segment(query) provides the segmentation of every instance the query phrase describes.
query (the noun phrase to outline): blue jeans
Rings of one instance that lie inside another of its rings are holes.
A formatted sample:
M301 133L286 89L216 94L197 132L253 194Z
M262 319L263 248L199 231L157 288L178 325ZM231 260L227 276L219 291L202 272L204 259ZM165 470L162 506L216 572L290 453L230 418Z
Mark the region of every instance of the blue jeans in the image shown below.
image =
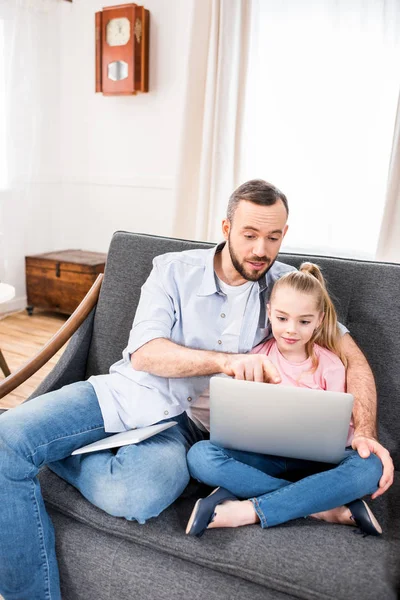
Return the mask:
M208 441L200 441L190 449L187 458L190 473L195 478L213 487L219 486L224 487L239 498L251 500L263 528L270 527L298 518L337 507L376 491L382 472L382 464L379 458L372 454L366 459L361 458L356 451L347 448L345 458L336 466L329 464L233 450L222 448ZM306 472L307 476L293 482L287 478L294 479Z
M157 516L183 492L190 479L185 455L190 446L204 437L201 431L190 421L185 413L176 418L177 425L137 445L124 446L116 451L106 450L89 454L70 456L73 450L111 434L105 434L103 419L94 389L89 382L80 382L41 396L0 415L0 593L8 600L61 600L53 527L45 508L37 476L44 464L74 486L92 503L110 514L143 523L149 518Z

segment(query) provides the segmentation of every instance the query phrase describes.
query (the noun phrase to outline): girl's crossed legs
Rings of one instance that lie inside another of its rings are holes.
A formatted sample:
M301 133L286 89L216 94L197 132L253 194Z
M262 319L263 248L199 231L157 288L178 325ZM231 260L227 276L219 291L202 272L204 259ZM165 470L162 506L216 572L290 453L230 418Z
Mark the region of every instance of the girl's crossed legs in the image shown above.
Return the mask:
M361 458L355 450L347 449L343 460L335 466L329 464L226 449L215 445L208 441L202 441L195 444L187 455L189 470L193 477L213 487L220 486L226 489L240 499L250 499L246 502L227 502L217 507L215 519L209 526L235 526L259 522L263 528L280 524L290 520L311 515L316 517L326 518L322 513L337 507L337 522L350 522L350 512L342 506L377 490L382 471L381 459L372 454L366 459ZM312 474L294 482L284 479L285 474L298 472L304 470Z

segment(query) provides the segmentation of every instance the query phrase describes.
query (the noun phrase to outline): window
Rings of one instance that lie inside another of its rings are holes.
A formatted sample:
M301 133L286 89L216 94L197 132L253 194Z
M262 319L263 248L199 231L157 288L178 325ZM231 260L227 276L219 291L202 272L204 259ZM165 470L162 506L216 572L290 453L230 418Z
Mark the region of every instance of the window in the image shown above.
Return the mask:
M400 63L400 4L395 0L302 0L283 0L259 0L254 2L250 56L249 82L246 89L246 107L244 123L245 140L243 152L241 180L262 177L277 185L288 197L290 209L289 231L285 241L284 250L374 258L384 206L388 171L400 83L398 67Z

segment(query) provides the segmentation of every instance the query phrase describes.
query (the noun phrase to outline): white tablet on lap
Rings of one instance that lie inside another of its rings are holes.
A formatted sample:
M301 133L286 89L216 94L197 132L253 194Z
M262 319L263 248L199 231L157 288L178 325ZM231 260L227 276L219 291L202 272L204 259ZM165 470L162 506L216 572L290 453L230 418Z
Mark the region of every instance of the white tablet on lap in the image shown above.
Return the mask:
M108 437L82 447L72 452L72 455L76 455L91 452L138 443L155 435L177 424L175 420L166 422L141 428L125 431Z

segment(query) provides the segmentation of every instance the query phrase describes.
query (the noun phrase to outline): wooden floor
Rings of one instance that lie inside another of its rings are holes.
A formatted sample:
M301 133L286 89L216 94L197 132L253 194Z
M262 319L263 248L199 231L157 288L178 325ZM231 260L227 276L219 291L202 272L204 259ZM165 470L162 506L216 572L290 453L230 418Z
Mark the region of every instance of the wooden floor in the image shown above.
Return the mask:
M29 316L25 311L15 313L0 319L0 347L12 374L27 361L38 353L49 340L61 327L67 319L67 316L35 309L33 315ZM28 380L2 399L0 399L0 407L9 408L17 405L27 398L52 369L59 359L65 349L65 345L53 358ZM5 378L3 373L0 369L0 381Z

